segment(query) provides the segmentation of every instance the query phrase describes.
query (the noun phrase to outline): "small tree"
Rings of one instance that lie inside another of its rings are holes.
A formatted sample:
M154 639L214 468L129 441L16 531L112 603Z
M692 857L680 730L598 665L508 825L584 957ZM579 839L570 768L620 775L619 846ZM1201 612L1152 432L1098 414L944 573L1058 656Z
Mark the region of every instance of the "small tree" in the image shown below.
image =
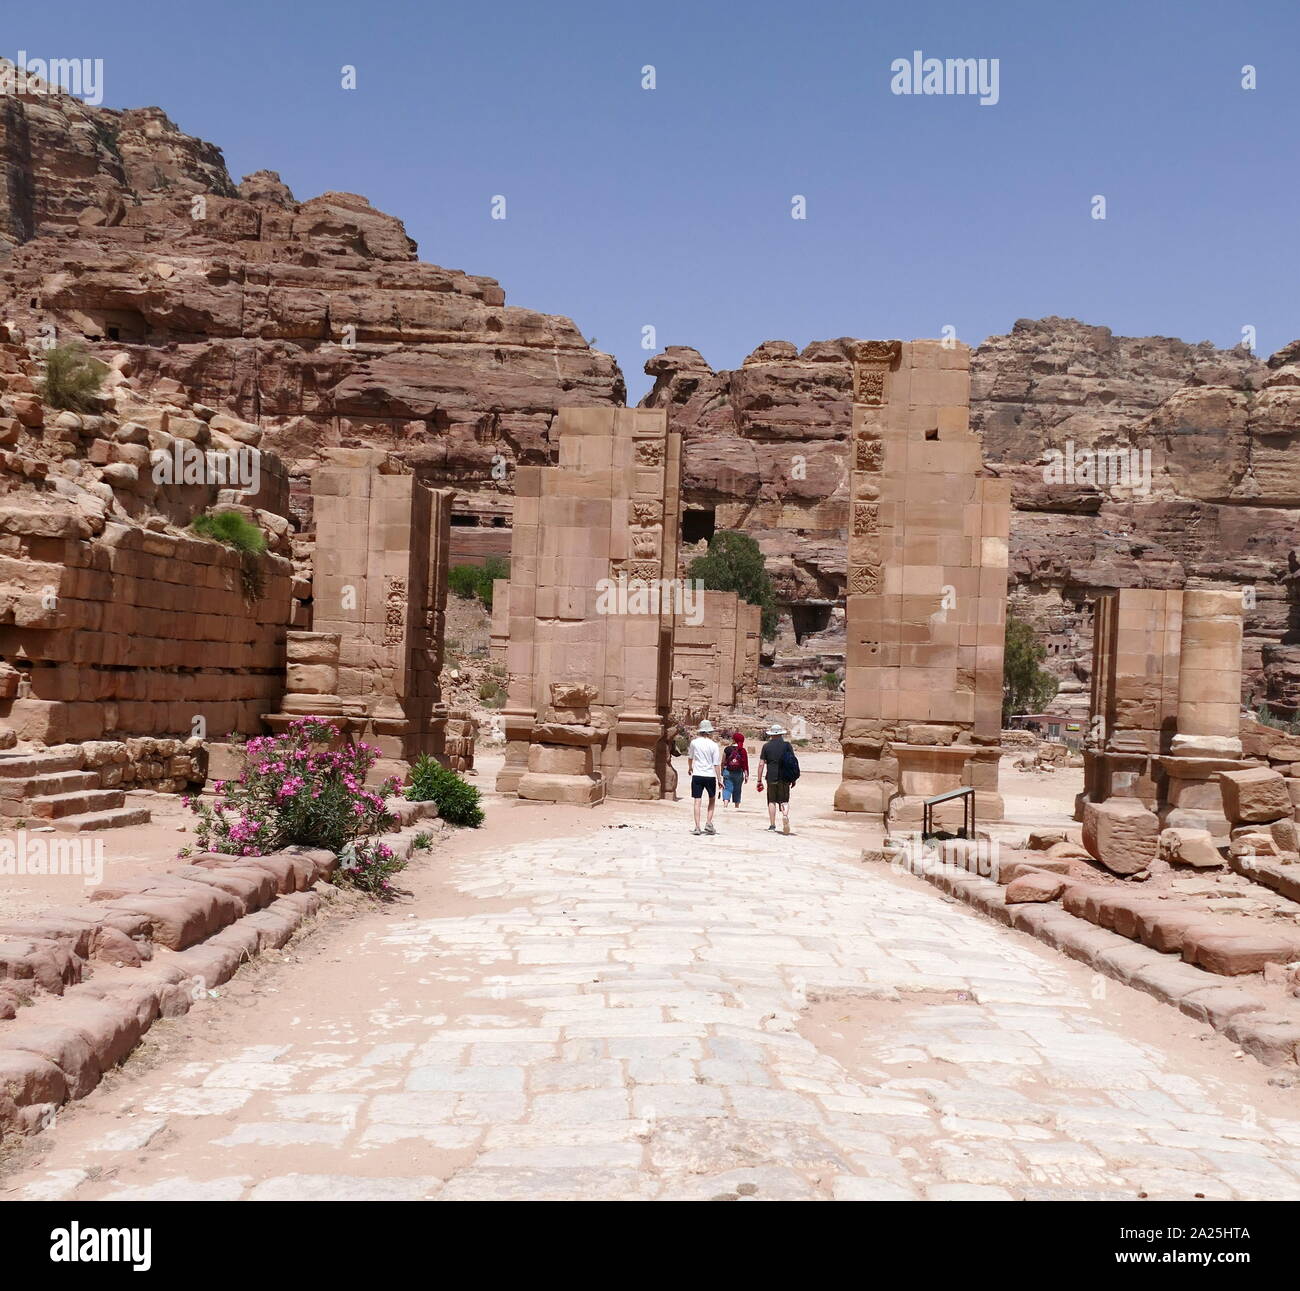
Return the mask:
M43 400L49 407L81 413L93 413L108 366L91 355L80 342L73 341L56 345L46 352L44 372L38 388Z
M777 599L762 553L754 539L743 533L732 531L717 532L710 540L707 553L694 559L687 570L688 578L701 581L707 590L734 591L744 600L762 608L762 637L769 638L775 637L778 621Z
M448 575L449 592L462 599L478 598L489 611L493 603L493 580L509 577L509 563L500 557L494 556L488 558L482 566L464 565L451 566Z
M1032 625L1008 613L1005 633L1003 723L1014 713L1040 711L1057 693L1059 683L1055 677L1040 666L1047 654Z

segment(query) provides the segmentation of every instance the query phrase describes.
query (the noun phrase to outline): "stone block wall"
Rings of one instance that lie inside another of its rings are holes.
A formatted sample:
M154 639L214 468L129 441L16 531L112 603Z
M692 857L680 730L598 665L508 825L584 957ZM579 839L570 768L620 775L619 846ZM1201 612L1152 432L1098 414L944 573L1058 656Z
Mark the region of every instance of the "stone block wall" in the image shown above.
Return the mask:
M52 744L130 736L192 737L260 733L260 714L277 702L282 685L285 631L291 614L291 562L273 554L262 556L263 594L251 600L245 589L240 556L219 542L110 522L96 539L78 532L74 517L51 512L9 509L0 516L0 577L5 599L0 630L0 721L20 739Z
M761 609L741 600L735 592L698 591L699 607L695 613L686 612L675 615L673 656L672 709L675 719L693 722L707 716L716 716L722 709L740 705L757 697L761 618Z

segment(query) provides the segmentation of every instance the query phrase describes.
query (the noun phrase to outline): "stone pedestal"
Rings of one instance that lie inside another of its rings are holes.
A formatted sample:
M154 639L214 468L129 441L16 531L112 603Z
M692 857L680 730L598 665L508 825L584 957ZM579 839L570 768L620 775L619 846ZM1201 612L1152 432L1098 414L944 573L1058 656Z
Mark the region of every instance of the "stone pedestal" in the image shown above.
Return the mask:
M1159 758L1159 762L1165 773L1164 794L1158 812L1162 826L1208 830L1217 845L1225 845L1229 838L1232 824L1224 813L1221 788L1217 772L1247 769L1251 763L1239 760L1170 755Z

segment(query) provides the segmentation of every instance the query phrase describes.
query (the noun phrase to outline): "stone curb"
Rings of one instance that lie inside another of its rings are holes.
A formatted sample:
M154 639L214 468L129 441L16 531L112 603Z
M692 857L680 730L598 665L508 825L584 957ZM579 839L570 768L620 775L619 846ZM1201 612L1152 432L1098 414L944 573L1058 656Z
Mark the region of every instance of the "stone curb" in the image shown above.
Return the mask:
M339 892L329 881L338 866L337 856L325 850L295 847L261 857L201 855L164 874L111 887L105 900L50 911L27 920L0 921L0 977L18 978L38 988L35 998L0 1023L0 1133L35 1134L48 1125L59 1105L89 1094L104 1075L129 1055L157 1020L181 1016L256 955L282 947ZM382 840L408 861L426 824L408 823Z
M1300 1018L1270 1010L1270 1002L1218 975L1210 973L1069 914L1053 903L1005 904L1003 886L957 867L937 864L906 870L1000 923L1026 933L1095 970L1173 1006L1186 1015L1217 1030L1268 1068L1300 1061Z

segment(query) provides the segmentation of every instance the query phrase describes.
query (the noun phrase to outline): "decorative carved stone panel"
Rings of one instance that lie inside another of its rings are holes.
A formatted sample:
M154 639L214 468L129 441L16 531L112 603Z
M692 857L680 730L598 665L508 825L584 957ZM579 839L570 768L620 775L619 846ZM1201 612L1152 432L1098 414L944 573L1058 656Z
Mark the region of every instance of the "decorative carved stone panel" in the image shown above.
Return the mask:
M633 523L637 526L645 528L658 525L662 518L662 504L656 501L633 501L632 506Z
M637 463L644 466L657 466L662 464L664 456L664 442L660 439L642 439L635 441L635 455Z
M878 504L864 502L855 502L853 508L853 534L861 536L876 536L879 531L879 508Z
M875 594L880 591L881 583L881 567L877 564L862 564L850 568L849 575L849 590L851 594L859 595L864 594Z
M628 562L627 567L628 576L630 581L653 581L659 579L660 569L658 561L634 561Z
M858 438L855 442L855 469L863 471L881 471L883 464L883 447L880 441Z
M855 360L860 363L882 363L891 365L897 362L901 353L901 342L897 340L865 340L858 344L855 351Z
M886 373L884 369L865 367L857 367L855 371L855 400L860 403L877 407L884 402L886 379Z
M633 531L631 535L632 539L633 556L642 560L655 558L659 553L659 532L656 528L652 530Z
M385 575L385 621L383 639L385 645L403 644L406 636L407 600L407 587L405 579Z

